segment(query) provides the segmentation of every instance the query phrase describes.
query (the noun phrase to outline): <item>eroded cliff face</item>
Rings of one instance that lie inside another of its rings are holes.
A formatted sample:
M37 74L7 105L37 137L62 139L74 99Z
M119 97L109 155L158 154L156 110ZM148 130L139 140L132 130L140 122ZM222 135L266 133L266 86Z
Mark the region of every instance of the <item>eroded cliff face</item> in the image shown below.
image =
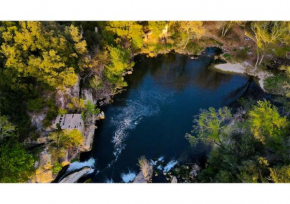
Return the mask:
M66 109L68 105L69 101L69 99L74 97L79 98L80 94L80 77L78 74L78 79L74 86L73 87L64 89L65 90L59 89L57 90L55 98L55 102L57 106L63 109Z
M82 152L90 151L91 150L94 137L94 133L96 128L97 128L95 125L96 120L100 118L96 115L89 115L84 122L85 123L85 127L83 137L84 135L84 139L83 143L79 149ZM82 92L82 97L84 100L86 104L87 101L91 101L94 105L97 102L94 96L93 95L93 90L91 89L83 89Z
M35 174L28 182L39 183L45 183L52 182L56 178L57 174L54 174L52 170L54 163L52 156L48 151L49 142L48 135L53 129L51 128L43 128L43 121L46 116L47 111L47 107L41 111L37 112L29 112L31 120L32 126L35 126L39 135L37 139L29 138L25 143L26 145L31 147L32 146L43 145L42 150L38 155L39 160L35 164L36 171ZM82 144L76 148L71 148L67 150L65 156L60 159L62 166L66 166L70 163L72 159L75 159L79 156L80 152L85 152L91 150L94 137L94 133L96 128L95 123L98 119L104 118L104 113L102 112L98 115L90 115L88 118L87 116L84 122L85 126L83 134L84 139ZM78 81L73 87L62 90L58 90L55 98L55 102L57 106L63 109L67 108L69 101L68 99L74 97L79 98L81 97L85 102L90 101L95 105L97 101L93 94L93 89L83 89L80 93L80 77L78 77ZM70 179L67 180L70 181Z

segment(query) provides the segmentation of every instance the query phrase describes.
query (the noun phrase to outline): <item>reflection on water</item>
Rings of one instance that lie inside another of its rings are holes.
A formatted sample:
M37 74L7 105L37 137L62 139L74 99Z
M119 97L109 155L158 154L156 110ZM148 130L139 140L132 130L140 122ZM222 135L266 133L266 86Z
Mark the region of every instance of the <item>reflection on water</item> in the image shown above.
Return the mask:
M253 80L246 76L220 73L208 68L213 60L213 53L211 49L198 58L200 59L193 60L186 56L177 54L173 54L161 55L155 58L148 58L144 55L140 55L135 58L136 63L133 74L126 77L129 85L126 91L116 96L113 103L105 107L106 120L99 122L95 135L95 139L92 152L82 155L82 161L92 157L96 160L96 168L98 173L94 173L90 176L94 182L130 182L135 175L139 172L138 162L138 158L144 155L150 160L159 158L165 163L164 167L161 167L165 172L178 162L198 162L202 164L205 159L209 149L203 145L199 145L192 149L183 135L191 130L193 116L198 114L200 109L206 109L210 107L218 108L226 105L231 107L236 100L242 97L264 97L265 95Z

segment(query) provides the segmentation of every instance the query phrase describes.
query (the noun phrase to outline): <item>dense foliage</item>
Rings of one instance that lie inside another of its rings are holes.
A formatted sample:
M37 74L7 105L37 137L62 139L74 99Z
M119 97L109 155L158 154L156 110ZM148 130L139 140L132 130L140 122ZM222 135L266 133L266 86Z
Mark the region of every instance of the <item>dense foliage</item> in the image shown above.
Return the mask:
M290 138L289 125L288 119L280 114L277 107L266 101L258 101L256 105L252 105L250 108L244 109L232 116L227 107L220 109L217 111L211 108L207 111L205 110L199 115L197 120L195 120L193 133L197 136L186 136L192 141L192 137L201 142L206 142L211 141L212 146L212 150L209 156L208 164L198 177L200 182L220 182L224 183L233 182L242 182L246 183L259 182L289 182L289 158L288 153L290 149L289 142ZM229 119L225 122L225 116Z

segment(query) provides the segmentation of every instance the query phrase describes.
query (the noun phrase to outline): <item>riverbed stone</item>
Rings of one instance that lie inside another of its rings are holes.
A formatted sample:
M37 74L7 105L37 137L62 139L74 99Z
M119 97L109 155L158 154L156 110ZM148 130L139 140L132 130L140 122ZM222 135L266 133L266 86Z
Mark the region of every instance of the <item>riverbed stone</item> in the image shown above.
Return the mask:
M178 183L178 181L176 177L174 175L171 181L171 183Z

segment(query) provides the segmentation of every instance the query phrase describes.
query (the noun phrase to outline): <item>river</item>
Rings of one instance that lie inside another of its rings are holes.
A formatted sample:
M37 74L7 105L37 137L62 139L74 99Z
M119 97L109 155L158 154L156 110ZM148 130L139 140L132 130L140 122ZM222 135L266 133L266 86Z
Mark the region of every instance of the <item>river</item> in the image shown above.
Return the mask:
M176 163L196 162L203 166L210 148L203 145L192 147L185 138L185 134L191 132L193 117L199 113L200 109L216 108L227 106L234 108L241 97L259 99L267 96L261 89L254 79L248 76L236 74L226 74L210 68L216 49L210 47L196 59L192 59L188 56L174 53L159 55L154 58L149 58L144 55L139 55L134 58L135 62L133 75L128 75L124 78L128 83L127 89L114 97L114 103L101 108L106 114L106 119L97 123L98 128L95 133L95 137L92 151L81 155L81 161L90 161L95 170L87 178L91 178L93 182L130 182L139 173L138 160L143 155L148 159L163 160L168 169ZM152 178L156 182L163 182L160 180Z

